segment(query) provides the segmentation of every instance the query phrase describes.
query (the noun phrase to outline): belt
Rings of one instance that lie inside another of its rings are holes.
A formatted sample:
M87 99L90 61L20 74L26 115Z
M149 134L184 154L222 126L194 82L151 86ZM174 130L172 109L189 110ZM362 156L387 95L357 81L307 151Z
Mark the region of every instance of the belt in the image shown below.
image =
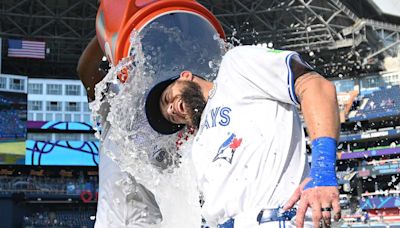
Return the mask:
M288 221L292 219L296 214L296 209L294 208L284 212L280 212L280 208L276 208L274 209L269 209L261 210L257 216L257 221L259 224L278 221L279 223L279 227L281 227L281 221L283 224L283 228L285 228L285 221ZM219 228L234 228L234 218L231 218L224 223L217 226Z

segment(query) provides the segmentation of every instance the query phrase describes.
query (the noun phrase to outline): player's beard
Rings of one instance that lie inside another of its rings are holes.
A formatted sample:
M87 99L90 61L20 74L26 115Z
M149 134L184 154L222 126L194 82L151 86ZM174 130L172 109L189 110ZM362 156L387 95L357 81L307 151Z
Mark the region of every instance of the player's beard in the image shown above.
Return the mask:
M188 113L188 120L190 123L191 127L198 128L200 124L201 116L206 104L206 101L202 93L201 88L197 83L190 81L185 81L186 84L182 90L182 92L181 96L186 109Z

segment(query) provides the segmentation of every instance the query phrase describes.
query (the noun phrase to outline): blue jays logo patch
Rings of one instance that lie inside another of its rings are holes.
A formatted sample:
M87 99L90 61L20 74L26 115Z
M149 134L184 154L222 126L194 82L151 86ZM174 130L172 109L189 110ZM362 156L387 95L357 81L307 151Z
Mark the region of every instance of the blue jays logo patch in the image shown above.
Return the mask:
M219 159L223 159L230 163L231 165L234 153L239 146L241 145L242 139L241 137L239 140L233 132L222 144L219 148L218 151L217 155L214 157L213 162L214 162Z

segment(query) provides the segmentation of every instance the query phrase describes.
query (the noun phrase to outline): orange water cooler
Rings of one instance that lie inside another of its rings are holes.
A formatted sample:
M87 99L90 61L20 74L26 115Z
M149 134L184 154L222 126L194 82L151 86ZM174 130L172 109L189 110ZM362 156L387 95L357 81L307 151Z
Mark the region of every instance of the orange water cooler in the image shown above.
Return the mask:
M220 41L214 37L224 38L224 33L220 24L213 14L194 0L102 0L97 14L96 23L96 30L99 43L111 64L117 65L120 60L130 55L132 50L130 39L132 31L137 31L141 36L144 53L152 66L151 69L157 73L164 73L166 77L179 73L180 70L188 69L198 74L206 74L210 73L210 62L216 60L222 56Z

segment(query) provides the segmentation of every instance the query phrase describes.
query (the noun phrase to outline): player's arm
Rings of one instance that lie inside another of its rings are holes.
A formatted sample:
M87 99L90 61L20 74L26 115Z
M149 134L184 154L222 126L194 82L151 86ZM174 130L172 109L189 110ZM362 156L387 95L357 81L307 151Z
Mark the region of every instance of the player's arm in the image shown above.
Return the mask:
M83 52L79 60L77 67L77 71L78 75L84 86L86 90L89 102L95 99L95 93L94 89L96 84L101 81L104 75L99 69L100 64L102 60L103 55L104 55L97 40L96 35L89 43Z
M305 122L307 126L307 130L311 141L321 137L329 137L337 140L339 136L340 125L339 114L336 91L334 84L327 80L319 74L313 71L304 74L297 79L295 83L295 91L301 105L301 108Z
M313 219L314 227L318 227L322 218L326 225L330 225L331 212L329 211L331 207L335 213L335 220L340 217L339 193L337 188L336 173L335 169L337 140L338 140L340 126L338 106L335 86L319 74L312 71L304 74L297 78L295 85L295 90L297 97L300 102L302 112L312 144L312 162L310 175L295 192L285 208L291 207L300 199L296 222L298 227L302 227L304 223L304 217L308 207L312 208Z

